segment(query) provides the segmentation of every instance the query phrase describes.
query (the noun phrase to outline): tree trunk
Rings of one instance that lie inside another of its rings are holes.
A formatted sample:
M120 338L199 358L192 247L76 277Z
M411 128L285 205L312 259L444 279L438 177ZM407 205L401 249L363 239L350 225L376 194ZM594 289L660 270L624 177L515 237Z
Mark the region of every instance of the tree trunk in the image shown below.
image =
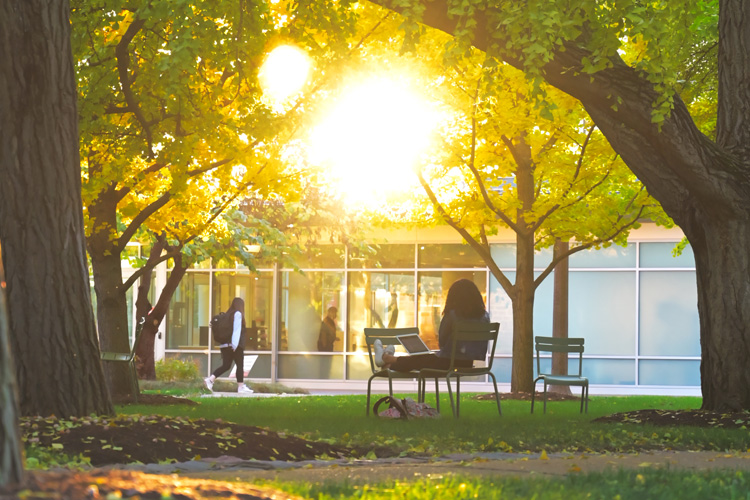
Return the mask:
M511 392L524 392L529 393L534 390L533 378L533 334L533 310L535 294L534 275L534 233L526 234L517 233L517 252L516 279L512 300L513 322L513 334L511 386Z
M675 95L672 113L659 125L652 122L653 105L661 95L647 77L614 57L611 66L594 74L584 72L582 62L591 53L569 41L544 67L542 73L548 83L579 99L615 150L685 233L695 252L701 334L703 408L717 411L750 410L750 384L739 384L738 379L746 378L750 359L750 298L746 292L748 263L747 251L750 234L750 220L747 201L750 197L750 91L746 76L750 71L750 3L733 0L719 0L719 78L717 140L713 142L698 130L683 101ZM486 21L503 13L482 11L477 17L472 44L480 50L494 49L493 55L520 69L524 69L524 53L506 50L504 25ZM423 1L422 23L449 33L454 33L459 18L448 14L448 0ZM373 0L378 4L397 10L390 0ZM487 10L493 10L492 2L487 2Z
M113 412L103 379L92 309L84 242L81 190L81 177L77 131L76 88L70 42L69 5L67 1L12 0L0 3L0 164L0 236L6 273L10 338L17 377L21 412L26 415L81 416Z
M17 389L15 381L14 366L10 350L9 335L6 309L5 284L2 262L0 258L0 488L21 482L23 478L23 446L20 435L18 418L19 413ZM0 257L2 252L0 247Z
M122 280L121 251L118 241L112 239L116 225L116 200L110 188L110 196L101 196L96 202L89 205L88 212L92 227L91 235L86 239L92 268L97 305L97 322L102 351L126 353L130 351L128 324L127 299ZM128 396L131 391L128 368L124 363L104 363L104 367L107 384L114 399L120 399Z
M177 254L174 260L174 267L168 278L166 283L159 296L156 304L153 308L148 298L151 270L147 271L142 278L138 291L138 298L136 304L136 314L137 318L146 317L143 333L136 352L138 373L140 378L150 380L156 379L154 352L155 338L158 332L158 328L166 315L170 301L179 284L186 273L188 267L183 265L181 255Z
M746 220L720 220L709 218L684 228L690 240L695 257L698 282L698 301L701 332L701 370L703 408L722 411L729 411L750 408L750 369L748 365L750 350L748 343L748 326L750 322L750 283L747 272L750 265L750 256L747 249L750 242L750 228Z
M552 336L556 338L568 338L568 304L569 262L567 256L555 266L553 281L553 319ZM558 375L568 375L568 353L556 353L552 353L552 373ZM553 248L553 259L569 251L569 242L557 239ZM553 385L548 387L548 391L563 394L572 394L569 385Z

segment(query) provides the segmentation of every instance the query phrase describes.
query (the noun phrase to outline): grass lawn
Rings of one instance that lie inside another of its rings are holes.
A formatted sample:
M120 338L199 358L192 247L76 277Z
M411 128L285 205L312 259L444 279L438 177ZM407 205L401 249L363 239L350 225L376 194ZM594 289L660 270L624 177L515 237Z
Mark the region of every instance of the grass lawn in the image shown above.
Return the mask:
M498 417L494 400L476 400L468 393L462 396L462 417L456 420L450 416L447 395L440 404L447 414L441 418L404 421L365 417L365 395L325 396L298 395L257 398L199 398L191 388L182 388L176 394L189 395L199 405L125 405L116 407L118 413L134 415L158 415L196 419L216 419L244 425L258 426L311 439L371 450L369 458L397 454L443 455L458 452L556 452L565 451L590 453L613 452L635 452L654 449L749 451L750 437L746 428L729 429L713 427L655 426L638 423L593 423L598 417L644 409L693 410L700 406L700 399L688 397L592 397L588 414L580 414L578 401L557 401L548 403L548 412L531 414L529 401L506 400L502 403L503 415ZM265 483L305 498L318 499L523 499L613 498L630 499L750 498L750 473L741 471L688 471L644 468L600 473L575 473L563 478L525 477L499 477L485 478L457 475L421 478L410 481L377 482L364 486L344 482L319 484L302 482Z
M192 418L221 419L245 425L253 425L344 445L369 446L376 450L380 446L395 448L401 452L440 455L456 452L502 451L509 452L567 451L586 452L623 452L649 449L746 450L750 447L750 435L746 430L703 427L661 427L638 424L616 424L591 422L597 417L640 409L697 409L700 405L700 397L592 397L588 414L579 414L579 403L575 401L548 402L548 412L530 414L530 402L507 400L502 403L503 415L498 417L494 401L480 401L472 399L470 394L462 395L462 416L457 420L448 415L437 419L394 421L365 416L365 395L327 396L292 396L273 398L193 398L201 402L196 406L160 406L130 405L118 407L118 412L147 414L154 413ZM440 406L449 412L450 405L446 396Z

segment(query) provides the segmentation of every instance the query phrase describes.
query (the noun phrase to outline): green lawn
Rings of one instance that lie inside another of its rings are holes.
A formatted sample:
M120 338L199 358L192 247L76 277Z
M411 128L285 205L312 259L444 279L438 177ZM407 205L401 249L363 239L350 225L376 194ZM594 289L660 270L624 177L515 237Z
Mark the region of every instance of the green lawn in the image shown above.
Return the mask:
M441 403L447 415L437 419L394 421L365 416L365 395L329 396L295 396L263 398L193 398L201 402L199 406L148 406L130 405L117 408L121 413L158 413L167 415L211 419L220 418L237 423L264 427L346 445L386 445L404 452L414 452L438 455L455 452L500 451L584 451L588 452L633 451L646 449L743 450L750 448L750 435L746 430L687 427L657 427L634 424L605 424L591 422L597 417L619 412L650 408L665 409L697 409L701 399L692 397L592 397L588 414L579 414L577 401L554 402L548 403L548 412L530 414L530 403L522 401L503 401L503 415L498 417L494 401L474 401L468 393L462 396L462 417L457 420L451 417L447 397Z
M152 413L193 418L222 419L242 424L259 426L346 445L386 445L407 453L417 452L438 455L454 452L511 451L515 452L556 451L600 452L657 449L718 450L747 451L750 447L750 435L746 429L730 429L687 427L656 427L637 424L607 424L591 422L599 416L642 409L698 409L700 397L592 397L588 414L579 414L577 401L549 402L547 414L530 414L530 402L503 400L503 415L498 417L494 401L477 401L464 393L462 400L462 417L457 420L448 415L434 420L394 421L365 416L365 396L296 396L261 398L195 398L201 405L147 406L129 405L116 408L121 413ZM562 499L579 498L636 499L663 499L750 498L750 474L739 471L698 472L642 469L571 475L564 478L514 477L477 478L462 476L423 478L414 481L374 483L366 486L344 483L269 483L280 489L311 499L501 499ZM442 402L447 413L450 407L446 397Z

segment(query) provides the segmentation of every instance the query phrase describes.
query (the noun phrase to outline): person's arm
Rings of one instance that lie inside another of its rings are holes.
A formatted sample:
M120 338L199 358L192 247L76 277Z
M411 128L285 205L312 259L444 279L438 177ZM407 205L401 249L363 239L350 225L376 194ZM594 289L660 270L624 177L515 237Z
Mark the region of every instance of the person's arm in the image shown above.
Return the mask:
M237 310L234 315L233 328L233 332L231 342L231 346L233 350L236 350L239 344L242 327L242 314Z

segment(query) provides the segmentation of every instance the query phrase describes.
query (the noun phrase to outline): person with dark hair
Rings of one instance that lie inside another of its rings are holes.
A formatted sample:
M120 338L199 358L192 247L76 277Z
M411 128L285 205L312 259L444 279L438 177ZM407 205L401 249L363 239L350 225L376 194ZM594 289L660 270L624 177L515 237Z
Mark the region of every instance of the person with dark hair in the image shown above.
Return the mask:
M435 353L412 356L394 356L395 348L392 344L384 348L381 341L377 339L373 344L375 361L376 365L398 371L406 372L425 368L444 369L449 369L452 343L453 326L456 321L476 321L489 323L489 315L486 309L481 293L473 281L466 279L460 279L453 283L449 289L438 333L439 351ZM487 341L465 341L458 344L458 350L456 354L455 367L473 367L473 360L484 360L486 356L488 345Z
M236 367L237 392L241 394L249 394L254 392L244 384L244 353L246 330L244 311L245 307L244 300L239 297L235 297L226 313L233 315L233 332L230 342L225 344L220 345L222 365L215 370L210 377L204 379L205 387L212 392L213 385L217 377L229 370L234 362Z
M338 310L334 305L328 308L326 316L321 323L317 345L319 351L328 352L332 352L334 349L334 342L338 339L336 335L337 331L336 319Z

